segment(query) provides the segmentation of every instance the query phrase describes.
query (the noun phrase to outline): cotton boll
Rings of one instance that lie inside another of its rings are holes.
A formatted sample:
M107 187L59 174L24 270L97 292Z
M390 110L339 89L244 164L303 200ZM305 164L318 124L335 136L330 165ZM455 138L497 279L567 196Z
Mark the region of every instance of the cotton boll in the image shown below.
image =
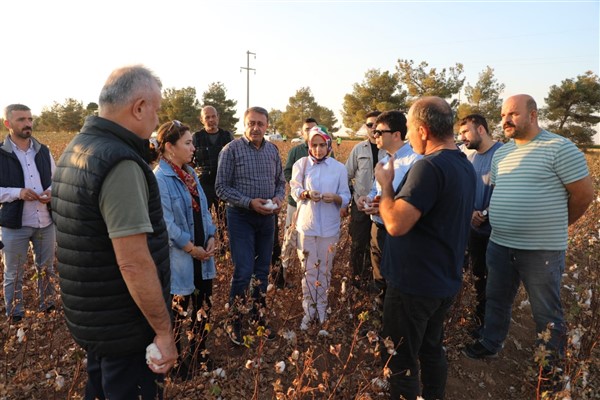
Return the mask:
M284 361L279 361L279 362L275 364L275 369L276 373L280 374L284 372L285 370L286 365Z

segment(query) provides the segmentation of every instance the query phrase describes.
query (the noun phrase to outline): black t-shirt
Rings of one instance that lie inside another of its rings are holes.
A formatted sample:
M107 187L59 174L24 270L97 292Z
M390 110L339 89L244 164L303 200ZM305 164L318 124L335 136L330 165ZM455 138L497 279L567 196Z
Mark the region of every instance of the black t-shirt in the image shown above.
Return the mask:
M396 198L406 201L421 211L421 217L406 235L397 237L387 236L381 268L382 273L389 285L407 294L441 298L453 296L459 291L462 281L462 269L464 253L466 247L474 201L476 179L474 169L463 153L458 150L442 150L426 156L413 165L400 185Z

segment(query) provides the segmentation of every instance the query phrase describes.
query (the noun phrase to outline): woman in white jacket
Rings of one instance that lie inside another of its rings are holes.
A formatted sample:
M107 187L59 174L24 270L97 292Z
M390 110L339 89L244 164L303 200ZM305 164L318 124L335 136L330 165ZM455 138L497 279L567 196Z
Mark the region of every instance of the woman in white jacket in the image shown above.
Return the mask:
M309 156L301 158L294 164L290 183L291 193L298 204L296 225L298 233L298 255L304 269L302 284L304 316L301 325L302 330L307 330L310 322L316 319L322 324L327 318L327 297L330 284L332 265L340 230L340 208L346 207L351 197L345 165L330 157L332 142L331 138L323 127L318 126L311 129L308 140Z

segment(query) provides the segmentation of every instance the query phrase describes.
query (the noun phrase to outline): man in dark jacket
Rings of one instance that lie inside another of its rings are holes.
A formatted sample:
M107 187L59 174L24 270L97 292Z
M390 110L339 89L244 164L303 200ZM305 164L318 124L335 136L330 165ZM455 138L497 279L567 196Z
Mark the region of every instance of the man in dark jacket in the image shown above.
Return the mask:
M106 81L99 98L99 115L88 117L81 131L66 148L58 163L53 182L52 200L53 216L57 226L58 266L66 321L74 340L88 352L86 398L132 399L137 398L149 399L162 398L162 380L177 358L168 304L170 280L168 237L164 221L157 182L145 159L148 149L147 140L157 125L161 99L161 82L151 71L141 66L130 66L116 69ZM161 356L151 356L147 366L145 356L150 344L155 344Z
M4 115L4 125L9 130L9 134L0 146L0 223L2 235L6 247L3 251L4 269L4 296L6 307L6 313L11 323L20 322L24 315L24 307L22 285L29 246L31 242L38 275L37 283L40 311L52 311L54 307L52 296L54 292L50 279L54 274L55 229L48 206L51 193L51 179L55 164L48 148L32 137L33 118L30 108L21 104L12 104L6 107Z
M219 153L225 145L233 140L232 132L219 128L219 116L217 110L212 106L205 106L201 112L200 120L205 128L193 134L193 142L195 149L195 165L202 188L207 198L209 208L213 205L218 207L218 198L215 191L215 183L218 164Z

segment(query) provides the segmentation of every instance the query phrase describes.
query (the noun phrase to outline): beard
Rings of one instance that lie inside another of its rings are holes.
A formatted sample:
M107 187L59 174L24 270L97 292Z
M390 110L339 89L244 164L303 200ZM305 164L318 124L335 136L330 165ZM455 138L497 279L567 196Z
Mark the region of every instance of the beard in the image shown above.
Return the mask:
M481 142L481 140L477 140L479 141L469 141L467 145L466 144L467 149L474 150L478 150L480 146Z
M28 128L26 128L16 132L18 131L13 131L14 134L18 137L22 139L28 139L31 137L32 133L32 129Z
M506 137L508 138L515 139L519 139L523 137L524 137L528 127L524 126L517 127L515 124L510 123L506 122L508 123L503 124L503 129ZM512 131L507 131L507 128L512 128Z

